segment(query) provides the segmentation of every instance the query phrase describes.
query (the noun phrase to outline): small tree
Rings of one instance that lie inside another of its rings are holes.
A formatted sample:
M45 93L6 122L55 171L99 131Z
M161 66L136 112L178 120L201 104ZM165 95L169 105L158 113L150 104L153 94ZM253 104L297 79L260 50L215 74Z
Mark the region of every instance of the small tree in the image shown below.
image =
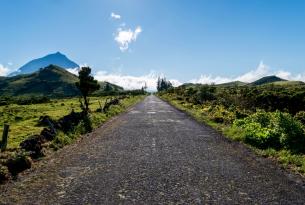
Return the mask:
M88 96L100 88L100 86L97 81L98 80L94 80L94 77L91 76L91 68L87 67L82 67L79 72L79 82L76 82L76 85L80 91L82 95L84 102L82 103L81 101L81 106L83 110L87 113L89 110L89 101Z
M172 87L173 87L170 81L167 81L166 78L160 78L159 76L157 83L157 90L160 91L166 90Z

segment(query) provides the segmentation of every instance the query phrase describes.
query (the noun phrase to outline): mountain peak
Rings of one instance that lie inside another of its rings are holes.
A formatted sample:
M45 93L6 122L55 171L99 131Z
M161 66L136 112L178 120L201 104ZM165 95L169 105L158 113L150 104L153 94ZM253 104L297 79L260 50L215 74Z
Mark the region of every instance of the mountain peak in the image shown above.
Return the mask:
M266 76L259 79L251 83L251 85L261 85L269 83L277 82L282 81L287 81L287 80L280 78L274 75L270 75L272 76Z
M15 72L12 73L8 76L14 76L20 74L27 74L35 72L42 68L46 67L52 64L66 69L71 68L75 68L79 67L79 65L72 61L63 54L62 53L58 51L58 52L46 55L46 56L36 59L33 60L27 63L21 67Z
M49 55L61 56L65 56L65 55L58 51L56 53L50 54Z

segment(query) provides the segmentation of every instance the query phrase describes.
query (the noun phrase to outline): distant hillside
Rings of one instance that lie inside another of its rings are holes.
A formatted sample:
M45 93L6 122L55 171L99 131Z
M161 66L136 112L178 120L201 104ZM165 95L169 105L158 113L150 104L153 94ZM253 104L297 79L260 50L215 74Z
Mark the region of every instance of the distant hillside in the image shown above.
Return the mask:
M59 66L59 67L67 69L68 68L75 68L80 66L66 57L66 56L59 52L56 53L52 54L50 54L41 58L36 59L31 61L27 63L21 67L16 71L10 74L9 76L13 76L21 74L29 74L37 71L41 68L44 68L52 64L55 65Z
M0 81L0 96L18 96L35 95L53 97L69 97L76 96L80 94L78 89L74 83L78 81L78 77L62 68L54 65L49 66L31 74L19 75L5 78ZM100 82L101 86L101 93L105 88L108 83L108 89L119 90L124 90L120 87L109 83L104 82Z
M288 81L283 79L282 79L276 76L268 76L261 78L249 84L252 85L261 85L269 83L279 82L284 81Z
M301 85L305 85L305 83L301 81L280 81L271 83L270 84L282 86L294 86Z
M247 85L247 83L239 81L233 81L231 82L219 84L215 84L215 86L224 87L242 86ZM191 83L185 83L181 85L178 87L188 88L192 87L195 88L204 84L196 83L197 84Z
M197 85L198 84L190 83L185 83L179 86L180 87L192 87Z
M238 86L242 86L247 85L247 83L239 81L233 81L231 82L219 84L217 84L217 86L230 87Z

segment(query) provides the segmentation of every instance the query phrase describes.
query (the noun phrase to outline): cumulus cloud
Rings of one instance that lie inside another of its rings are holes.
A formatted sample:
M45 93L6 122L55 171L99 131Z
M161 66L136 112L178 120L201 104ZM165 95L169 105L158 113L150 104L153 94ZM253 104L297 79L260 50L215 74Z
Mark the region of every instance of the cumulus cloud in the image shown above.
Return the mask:
M211 83L219 84L229 82L233 80L231 79L226 77L218 76L215 77L211 75L208 75L204 74L206 75L202 75L197 79L193 79L190 81L191 83L208 84L213 84Z
M149 74L141 76L135 76L127 75L115 74L109 73L105 71L98 71L94 77L98 80L101 81L106 81L120 86L124 88L125 89L139 89L147 84L146 85L148 89L148 90L152 91L156 90L156 88L158 76L162 76L164 75L159 75L155 72L151 71ZM182 84L177 80L170 80L173 85L174 86L178 86Z
M142 31L142 29L139 25L134 31L130 29L124 29L120 27L121 28L118 28L117 32L116 32L114 40L118 43L120 50L123 52L129 49L129 44L136 41L138 36Z
M78 75L78 71L79 73L80 68L67 68L66 70L75 75Z
M118 20L121 19L121 15L117 14L116 15L113 11L110 15L111 18L114 19Z
M256 69L242 75L236 78L235 80L238 80L244 82L252 82L267 75L271 75L270 67L266 65L261 61Z
M79 67L71 68L67 68L66 70L73 74L78 76L78 71L79 73L80 68L84 67L88 67L87 63L83 63L85 64L80 64Z
M261 61L256 69L254 69L242 75L235 77L214 76L210 75L201 75L198 79L194 79L189 82L195 83L208 84L209 84L213 83L218 84L230 82L235 81L240 81L249 83L259 79L263 77L271 75L275 75L281 78L289 80L305 81L305 73L301 74L294 75L291 73L287 71L281 70L272 71L272 69Z
M9 68L4 66L5 65L0 64L0 76L4 76L8 75L11 71Z

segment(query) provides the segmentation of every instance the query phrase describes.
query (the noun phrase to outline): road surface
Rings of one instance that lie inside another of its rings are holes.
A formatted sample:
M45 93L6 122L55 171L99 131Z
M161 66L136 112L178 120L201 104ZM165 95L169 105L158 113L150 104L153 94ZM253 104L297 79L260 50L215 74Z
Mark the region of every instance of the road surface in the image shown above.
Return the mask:
M5 191L0 194L0 201L5 204L148 204L305 204L305 188L301 178L280 169L271 160L256 156L244 146L236 142L231 142L209 127L198 123L185 114L181 112L154 96L150 96L128 111L97 129L93 133L83 137L81 141L59 151L49 158L42 160L40 166L22 176L15 182L8 184Z

